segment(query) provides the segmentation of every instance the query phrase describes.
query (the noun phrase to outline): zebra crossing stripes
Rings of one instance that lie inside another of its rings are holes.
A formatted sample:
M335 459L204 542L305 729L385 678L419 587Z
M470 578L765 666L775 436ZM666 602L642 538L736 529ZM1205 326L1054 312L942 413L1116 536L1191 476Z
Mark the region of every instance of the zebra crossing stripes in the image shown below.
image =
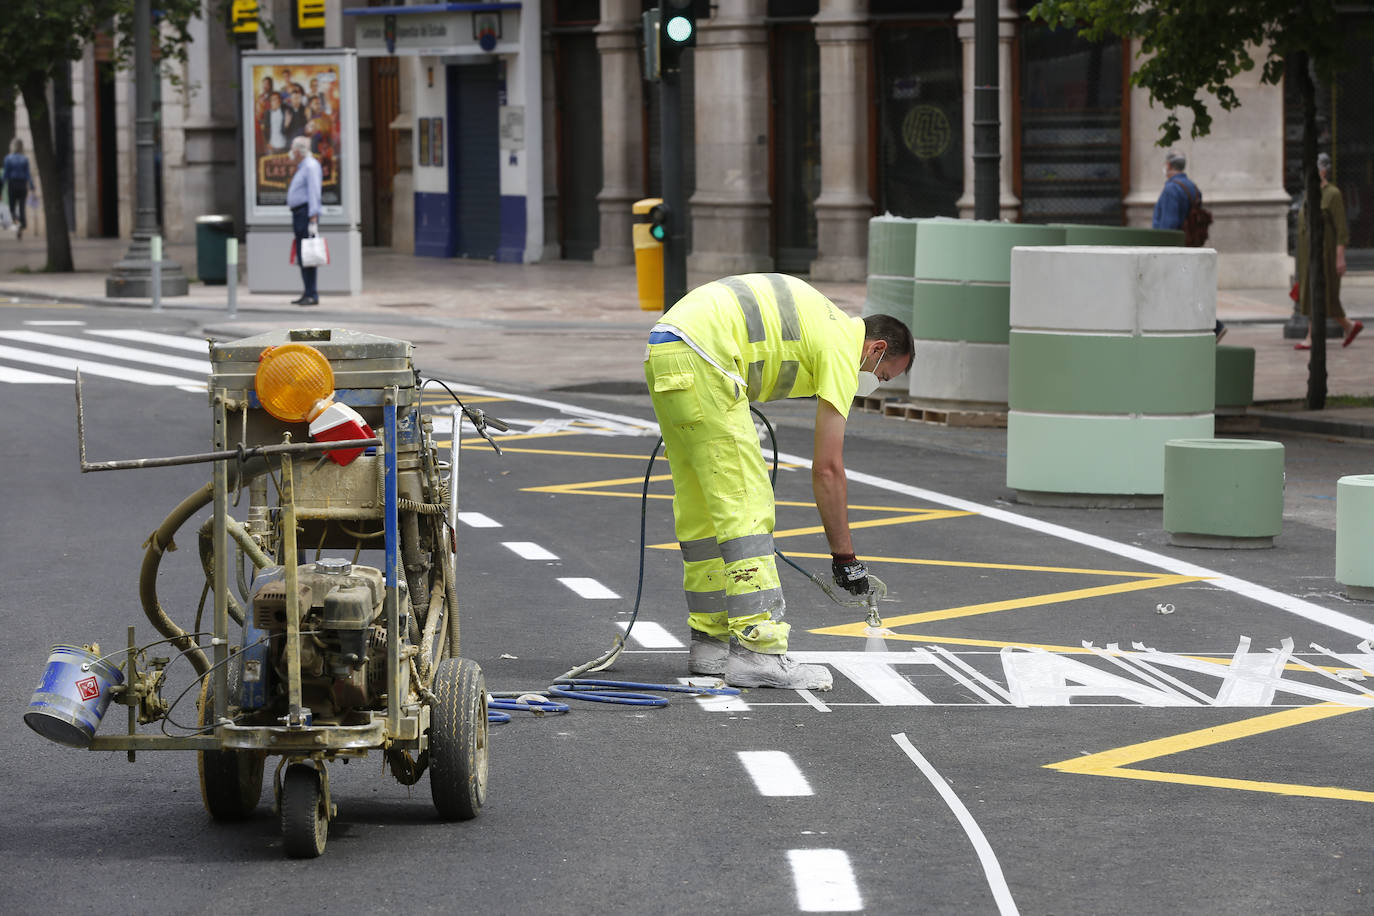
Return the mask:
M208 375L210 368L210 361L157 353L136 348L104 343L97 341L36 331L0 331L0 339L4 339L130 362L159 365L164 368Z
M62 377L54 376L4 366L0 366L0 382L15 384L71 384L74 380Z
M113 339L144 343L206 355L209 353L209 340L133 329L91 329L86 332L91 335Z
M86 375L110 378L151 386L195 386L200 390L204 391L204 381L185 377L178 377L150 371L111 365L0 345L0 360L40 365L50 369L59 369L75 373L78 369Z
M0 330L0 383L32 385L44 384L59 385L71 384L78 370L87 377L103 378L156 387L173 387L192 392L203 392L210 365L208 358L198 359L183 354L197 354L208 357L209 341L137 329L88 329L80 325L26 322L30 328L62 329L62 334L46 330Z

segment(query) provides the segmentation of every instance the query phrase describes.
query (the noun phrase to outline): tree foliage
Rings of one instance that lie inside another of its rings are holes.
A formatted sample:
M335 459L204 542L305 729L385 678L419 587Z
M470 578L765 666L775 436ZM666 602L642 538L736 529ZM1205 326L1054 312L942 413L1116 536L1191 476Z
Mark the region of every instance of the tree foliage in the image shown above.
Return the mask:
M1262 66L1261 82L1277 85L1282 81L1287 63L1300 51L1308 56L1319 79L1327 80L1341 64L1345 35L1338 24L1336 0L1172 0L1040 0L1028 13L1052 27L1076 29L1085 39L1098 40L1113 36L1140 40L1140 54L1130 78L1133 85L1147 90L1152 100L1167 110L1158 145L1169 146L1182 136L1178 113L1183 109L1193 113L1192 138L1208 135L1213 120L1202 95L1211 95L1226 112L1241 104L1229 81L1255 68L1257 56Z
M13 98L15 91L23 98L33 135L33 154L43 195L48 253L48 271L72 271L70 244L54 147L51 115L48 104L48 86L65 64L78 60L100 32L110 32L115 38L116 63L122 67L132 66L134 43L133 21L135 0L5 0L4 16L0 16L0 100ZM201 11L201 0L156 0L153 39L164 68L174 63L184 63L190 41L189 24Z

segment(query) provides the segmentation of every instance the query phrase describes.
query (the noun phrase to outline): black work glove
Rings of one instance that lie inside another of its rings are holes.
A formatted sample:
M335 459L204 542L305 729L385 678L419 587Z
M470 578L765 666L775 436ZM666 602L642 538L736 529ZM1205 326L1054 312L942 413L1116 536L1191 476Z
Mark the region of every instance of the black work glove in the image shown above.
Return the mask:
M832 554L832 576L836 585L857 596L866 595L870 589L867 570L864 564L857 560L854 554Z

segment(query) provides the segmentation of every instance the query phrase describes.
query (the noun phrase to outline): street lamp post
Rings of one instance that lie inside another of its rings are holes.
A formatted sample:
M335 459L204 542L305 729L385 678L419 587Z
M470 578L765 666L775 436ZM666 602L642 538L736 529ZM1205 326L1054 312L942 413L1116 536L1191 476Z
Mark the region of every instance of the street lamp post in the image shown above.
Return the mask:
M106 296L124 298L152 298L154 271L151 256L151 240L160 233L156 202L155 173L155 145L153 107L153 85L151 0L136 0L134 22L135 41L136 215L131 245L123 259L113 266L106 280ZM178 263L163 259L160 266L160 296L186 296L189 282Z

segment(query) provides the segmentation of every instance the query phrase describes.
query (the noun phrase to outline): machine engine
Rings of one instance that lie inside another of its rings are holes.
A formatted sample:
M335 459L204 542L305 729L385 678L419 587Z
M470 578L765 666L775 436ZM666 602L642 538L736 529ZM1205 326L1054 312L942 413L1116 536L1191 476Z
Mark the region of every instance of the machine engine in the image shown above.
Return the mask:
M316 720L348 724L349 712L385 703L385 577L380 570L336 558L323 558L315 563L297 566L298 605L300 609L302 701ZM247 709L259 708L278 695L286 680L285 639L287 613L285 568L277 566L258 571L251 598L251 619L257 651L251 651L246 629L242 706Z

